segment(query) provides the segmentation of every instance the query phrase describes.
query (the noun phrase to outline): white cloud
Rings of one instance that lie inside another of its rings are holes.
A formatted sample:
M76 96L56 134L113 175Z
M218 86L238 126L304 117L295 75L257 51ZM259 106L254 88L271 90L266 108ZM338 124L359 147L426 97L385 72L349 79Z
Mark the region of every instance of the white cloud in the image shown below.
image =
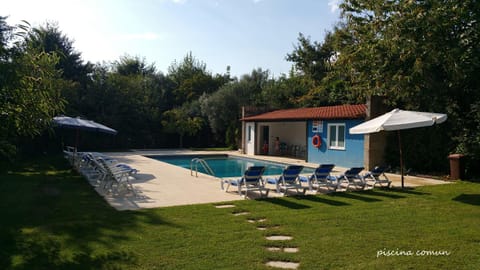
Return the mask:
M172 0L173 3L178 4L184 4L188 1L186 0Z
M330 7L331 12L334 13L339 9L340 0L329 0L328 4Z

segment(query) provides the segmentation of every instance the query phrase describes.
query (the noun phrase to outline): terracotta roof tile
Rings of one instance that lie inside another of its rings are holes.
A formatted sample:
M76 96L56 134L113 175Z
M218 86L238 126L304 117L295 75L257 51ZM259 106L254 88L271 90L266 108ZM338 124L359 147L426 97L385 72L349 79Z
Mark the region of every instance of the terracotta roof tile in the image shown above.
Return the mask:
M364 118L366 115L366 110L367 108L365 104L360 104L356 105L345 105L331 106L319 107L307 108L289 109L273 111L258 115L246 117L240 120L245 121L269 121L292 120L322 119L328 120L329 119L353 119Z

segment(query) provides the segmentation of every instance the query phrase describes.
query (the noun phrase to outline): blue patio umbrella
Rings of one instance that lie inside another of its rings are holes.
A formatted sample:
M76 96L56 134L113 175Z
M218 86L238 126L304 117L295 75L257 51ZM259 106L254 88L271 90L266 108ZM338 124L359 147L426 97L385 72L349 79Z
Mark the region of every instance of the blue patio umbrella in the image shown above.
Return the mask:
M81 130L89 131L94 132L99 132L113 135L117 135L117 131L111 128L96 122L78 117L75 118L66 116L58 116L53 118L53 124L58 127L65 128L76 129L76 147L78 146L79 132Z

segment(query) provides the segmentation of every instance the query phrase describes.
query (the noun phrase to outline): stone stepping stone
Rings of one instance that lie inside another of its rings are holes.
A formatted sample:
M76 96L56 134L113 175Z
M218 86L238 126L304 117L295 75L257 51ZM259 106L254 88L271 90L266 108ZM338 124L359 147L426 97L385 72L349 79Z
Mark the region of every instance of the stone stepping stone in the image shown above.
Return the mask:
M227 208L233 208L237 206L233 205L227 204L225 205L216 205L215 208L220 208L218 209Z
M238 216L247 215L251 213L246 211L244 212L237 212L231 213L235 216Z
M294 253L298 253L299 251L300 250L296 247L283 247L285 248L279 247L275 247L271 246L273 247L266 247L267 250L273 252L277 252Z
M261 219L248 219L247 221L250 223L257 223L257 222L259 223L267 221L267 219L263 218Z
M285 247L284 249L283 247L283 252L288 253L297 253L299 252L299 248L295 247Z
M259 225L258 227L257 225L257 230L261 230L263 231L271 229L277 229L281 227L278 225L269 226L263 225Z
M271 236L267 236L266 239L272 241L282 241L291 240L294 238L291 236L277 235L273 235Z
M270 261L266 263L267 266L272 267L286 269L296 269L299 267L300 263L283 261Z

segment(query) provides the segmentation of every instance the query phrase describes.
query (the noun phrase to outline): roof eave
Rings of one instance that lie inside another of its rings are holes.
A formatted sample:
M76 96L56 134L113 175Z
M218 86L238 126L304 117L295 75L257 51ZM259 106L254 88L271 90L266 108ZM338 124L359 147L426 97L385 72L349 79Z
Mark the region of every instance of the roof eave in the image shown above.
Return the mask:
M244 118L240 119L240 121L247 122L278 122L293 121L291 122L298 121L321 120L350 120L361 119L365 119L366 115L362 115L364 116L352 117L338 117L310 118L282 118L272 119L252 118Z

